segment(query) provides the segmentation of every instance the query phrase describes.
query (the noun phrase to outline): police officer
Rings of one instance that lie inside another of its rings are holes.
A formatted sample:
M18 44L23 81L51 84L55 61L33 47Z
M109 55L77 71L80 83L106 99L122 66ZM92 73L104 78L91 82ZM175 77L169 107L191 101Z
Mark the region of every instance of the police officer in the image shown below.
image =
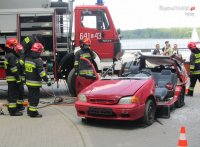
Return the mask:
M91 41L89 38L85 37L84 37L82 41L81 48L81 50L77 51L75 55L75 58L74 67L77 75L78 73L80 76L89 75L94 75L94 73L90 65L85 61L80 60L80 56L81 57L88 59L89 59L92 63L95 58L96 57L93 51L90 49Z
M4 64L6 71L6 80L8 84L8 110L10 115L13 116L18 116L23 115L23 113L19 111L24 109L23 104L23 96L24 92L22 80L20 78L20 73L19 56L18 54L23 48L17 41L15 38L10 38L6 40L5 51L6 52Z
M200 83L200 51L197 47L195 42L191 42L189 43L188 44L188 48L189 48L191 52L190 59L190 85L188 89L188 94L186 95L190 96L193 96L194 89L197 79L198 79Z
M28 55L25 59L25 68L26 84L28 88L29 93L29 97L28 102L29 100L29 106L27 109L27 114L31 117L42 117L42 115L38 113L37 109L38 103L39 105L40 88L42 85L42 79L47 83L49 87L51 84L51 80L48 78L44 68L43 67L43 62L41 58L40 59L40 54L43 52L44 48L42 44L40 43L34 43L29 54Z

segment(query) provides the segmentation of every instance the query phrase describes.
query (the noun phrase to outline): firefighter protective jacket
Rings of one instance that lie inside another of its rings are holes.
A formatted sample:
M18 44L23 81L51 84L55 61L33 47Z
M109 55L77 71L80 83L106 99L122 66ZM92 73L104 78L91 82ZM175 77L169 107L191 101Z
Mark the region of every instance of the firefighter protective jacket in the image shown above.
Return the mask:
M26 85L30 87L41 87L42 85L42 79L46 82L48 82L48 80L46 72L44 68L43 67L43 62L41 58L40 59L40 54L38 53L31 52L27 58L26 56L25 63L25 71L26 81Z
M74 67L79 74L80 75L87 75L85 74L93 75L94 73L90 65L85 61L80 60L80 56L81 57L91 60L89 61L93 61L95 59L95 55L93 51L92 50L88 48L89 49L82 49L76 52L75 57Z
M4 66L6 70L6 79L8 83L11 82L20 82L21 80L20 81L20 77L19 73L21 72L20 70L19 59L16 55L13 50L9 50L7 47L5 50L6 52L4 64Z
M191 53L190 58L190 74L195 75L200 74L200 52L197 48L195 51Z

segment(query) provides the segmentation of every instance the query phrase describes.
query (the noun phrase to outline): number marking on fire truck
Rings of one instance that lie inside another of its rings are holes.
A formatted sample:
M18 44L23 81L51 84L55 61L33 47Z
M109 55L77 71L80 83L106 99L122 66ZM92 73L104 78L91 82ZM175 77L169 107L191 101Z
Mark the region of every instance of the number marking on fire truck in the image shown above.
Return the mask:
M102 38L101 33L93 33L95 34L89 33L80 33L80 40L82 40L84 36L85 37L92 39L95 38L97 39L101 39Z

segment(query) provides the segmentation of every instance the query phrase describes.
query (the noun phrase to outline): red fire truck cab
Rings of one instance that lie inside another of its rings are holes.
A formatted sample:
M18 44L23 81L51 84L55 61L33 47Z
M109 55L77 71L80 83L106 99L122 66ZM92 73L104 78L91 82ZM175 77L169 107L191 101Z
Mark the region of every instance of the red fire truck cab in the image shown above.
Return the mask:
M118 33L115 27L110 14L107 7L103 5L102 0L97 0L96 5L87 5L77 6L73 10L73 4L74 0L70 0L67 2L50 2L49 7L43 8L38 8L28 9L24 8L18 9L12 9L0 10L0 18L8 17L10 15L17 17L8 21L13 20L13 24L15 24L15 31L9 30L4 31L0 29L0 47L3 48L6 39L10 37L17 37L20 43L26 36L30 36L33 34L42 34L44 41L45 51L42 55L46 69L51 78L56 80L60 79L64 79L67 81L70 93L74 96L76 95L75 78L73 67L74 65L74 56L76 51L80 49L80 41L85 37L90 38L92 42L91 44L91 48L96 54L96 58L94 64L95 67L98 72L102 72L106 70L113 62L117 62L119 66L115 66L115 71L119 71L121 68L121 63L117 59L118 54L121 52L121 46ZM5 74L2 74L4 70L2 65L0 68L1 72L0 76L0 80L5 78ZM3 62L4 54L1 53L1 62ZM4 18L5 26L8 23ZM12 32L12 36L9 36L10 32ZM73 22L73 17L74 18L74 25ZM73 31L73 26L74 28L74 34Z

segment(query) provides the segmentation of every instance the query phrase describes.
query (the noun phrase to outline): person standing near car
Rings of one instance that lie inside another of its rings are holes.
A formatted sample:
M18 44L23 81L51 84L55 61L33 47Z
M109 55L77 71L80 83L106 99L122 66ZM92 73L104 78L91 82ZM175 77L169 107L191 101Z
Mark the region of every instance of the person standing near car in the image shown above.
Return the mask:
M165 45L162 49L163 54L167 48L167 47L169 43L169 41L165 41Z
M167 56L169 56L173 55L173 49L172 49L170 44L168 43L166 46L166 48L163 54Z
M189 43L188 44L188 48L189 48L191 52L190 59L190 76L189 74L190 78L190 86L189 86L187 95L189 96L193 96L194 88L197 80L199 80L200 83L200 51L197 47L195 42L191 42Z
M160 44L156 44L156 48L154 50L152 54L155 55L161 55Z
M8 103L8 110L10 115L13 116L20 116L24 114L20 111L23 110L24 110L23 101L23 97L24 91L22 79L20 77L20 73L23 72L19 70L21 70L19 60L19 52L23 50L23 48L18 42L16 38L10 38L6 40L5 51L6 52L4 64L6 71L6 80L8 84L8 99L7 97Z
M26 84L28 88L29 93L29 97L28 102L29 100L29 105L27 109L27 114L31 117L42 117L42 115L37 111L37 107L39 103L40 92L40 88L42 85L42 79L46 82L48 86L51 86L51 79L47 77L47 75L45 70L43 67L43 62L41 58L40 59L40 54L43 52L44 48L42 44L40 43L34 43L30 51L30 52L25 59L25 68Z
M179 57L178 58L182 59L182 56L180 52L179 53L178 45L175 43L173 46L173 54L172 52L173 56Z
M81 57L88 59L89 59L92 63L95 58L96 57L93 51L90 49L91 41L89 38L85 37L84 37L82 41L81 48L81 50L77 51L75 55L75 59L74 66L76 75L84 76L85 75L94 75L94 74L93 70L92 70L90 65L85 61L80 60L80 56Z

